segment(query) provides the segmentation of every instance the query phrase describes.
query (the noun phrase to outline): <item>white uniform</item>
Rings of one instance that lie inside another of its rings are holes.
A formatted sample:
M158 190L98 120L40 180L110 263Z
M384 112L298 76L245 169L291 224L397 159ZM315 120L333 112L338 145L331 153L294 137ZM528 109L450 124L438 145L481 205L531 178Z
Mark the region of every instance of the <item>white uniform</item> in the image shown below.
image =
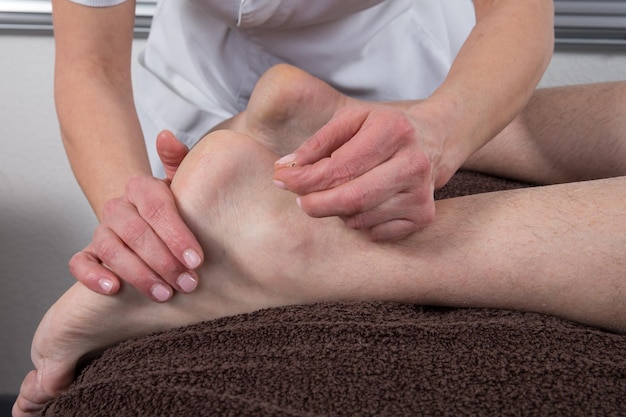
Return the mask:
M157 132L168 128L190 147L214 125L245 109L250 94L258 78L271 66L285 62L298 67L324 80L342 92L355 97L373 100L400 100L424 98L430 95L444 79L455 56L474 24L472 0L161 0L157 7L146 48L140 56L141 72L135 94L139 113L153 167L158 165L154 143ZM118 4L126 0L71 0L80 3L96 7Z

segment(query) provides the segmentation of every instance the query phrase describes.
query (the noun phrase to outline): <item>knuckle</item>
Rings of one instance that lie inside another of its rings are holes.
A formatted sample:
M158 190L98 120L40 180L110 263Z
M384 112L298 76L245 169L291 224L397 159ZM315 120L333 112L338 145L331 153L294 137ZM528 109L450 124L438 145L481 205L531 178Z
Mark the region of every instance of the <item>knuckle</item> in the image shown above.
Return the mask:
M71 257L68 263L68 267L70 274L76 277L80 274L82 263L82 252L78 252Z
M380 123L384 125L384 131L388 132L392 132L394 137L401 143L412 143L415 136L415 127L403 112L398 110L385 108L386 109L378 109L372 112L372 117L376 119L376 123Z
M158 258L157 265L155 265L156 271L162 276L168 273L172 272L170 273L176 272L182 269L181 264L172 256L162 256Z
M353 164L338 164L336 163L331 166L329 178L330 182L329 186L335 186L352 180L358 177L358 168Z
M366 209L367 205L368 197L371 190L366 188L365 189L356 187L349 184L345 189L341 195L342 197L339 203L339 206L342 207L346 215L352 215L358 213L362 213Z
M104 239L94 242L94 247L97 257L105 263L111 263L119 257L120 249L117 243L108 239Z
M138 210L142 218L143 218L150 224L155 225L161 223L166 218L167 204L162 200L150 200L140 207L138 207Z
M346 219L345 223L349 227L356 230L364 230L368 228L367 224L367 215L364 213L360 213Z
M125 243L131 247L140 247L144 246L149 226L145 222L142 218L135 218L133 219L129 219L125 222L122 236L120 236Z
M400 133L399 137L403 139L404 141L412 143L414 141L415 133L415 128L411 122L407 118L403 116L404 117L398 117L395 122L399 133Z
M397 173L397 178L404 180L410 180L411 182L423 185L425 181L429 181L431 176L431 166L429 158L421 153L419 153L411 158L407 158L401 163Z
M325 142L322 138L321 132L320 134L319 132L309 137L304 144L303 148L305 148L309 151L317 152L325 148Z
M168 196L173 200L173 197L162 187L166 187L164 182L155 178L143 175L134 175L128 181L126 187L126 196L130 203L134 205L137 212L150 223L161 221L166 215L169 204Z

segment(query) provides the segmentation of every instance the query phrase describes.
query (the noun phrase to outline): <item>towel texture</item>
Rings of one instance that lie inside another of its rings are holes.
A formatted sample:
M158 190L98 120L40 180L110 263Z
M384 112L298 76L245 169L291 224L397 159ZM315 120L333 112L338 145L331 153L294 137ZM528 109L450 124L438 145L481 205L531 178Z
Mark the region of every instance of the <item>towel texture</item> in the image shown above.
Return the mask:
M539 314L486 310L430 308L388 303L359 303L355 304L322 304L276 308L199 324L126 342L109 350L85 369L71 389L49 405L44 416L128 417L133 416L447 416L491 415L498 416L623 416L626 408L626 341L624 337Z
M48 417L213 416L464 416L626 416L626 337L545 315L485 309L434 308L392 303L326 303L269 309L211 321L127 341L109 350L85 367L69 390L48 404L41 414ZM439 194L437 198L523 186L523 184L462 172Z

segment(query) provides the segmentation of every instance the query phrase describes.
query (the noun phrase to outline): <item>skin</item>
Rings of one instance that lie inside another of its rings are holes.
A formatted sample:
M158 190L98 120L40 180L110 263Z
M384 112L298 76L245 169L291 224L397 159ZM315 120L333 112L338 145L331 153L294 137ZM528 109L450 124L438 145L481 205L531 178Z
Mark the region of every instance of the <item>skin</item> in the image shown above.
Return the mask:
M486 172L505 177L543 184L569 182L625 175L626 146L623 139L626 135L626 107L621 104L626 96L626 82L587 85L539 90L518 118L490 143L470 157L463 168ZM341 94L326 84L295 68L284 64L271 69L261 79L254 91L247 111L225 122L216 128L231 128L248 134L279 154L285 153L329 120L338 109L359 108L365 104ZM112 232L97 230L90 245L74 257L70 263L72 273L81 281L87 280L86 275L94 273L117 280L115 272L130 283L141 274L146 265L133 263L139 250L133 252L120 240L111 241L109 236ZM169 158L168 171L171 177L188 151L168 132L163 132L159 139L163 158ZM110 222L126 242L131 240L126 234L133 230L131 217L122 212ZM324 103L316 113L316 117L303 119L299 114L306 113L309 103ZM280 183L281 175L290 169L277 164L273 182ZM368 103L369 106L399 108L404 103ZM151 246L145 246L144 251L152 250ZM590 121L600 119L599 125ZM280 103L290 103L287 108ZM108 227L101 224L98 229ZM344 222L351 225L345 217Z
M31 355L36 369L26 376L13 409L13 417L33 416L52 398L70 385L77 361L83 356L126 339L191 323L282 305L344 300L387 300L422 304L517 309L546 313L626 333L626 259L624 255L626 218L621 207L626 195L626 177L478 195L437 201L438 217L430 227L401 241L375 244L359 232L342 226L340 218L312 219L293 204L293 194L271 185L272 167L277 155L246 134L225 130L212 133L185 158L171 186L183 217L199 238L202 246L212 259L198 270L202 282L192 295L177 295L167 304L155 304L128 285L115 297L97 294L78 282L46 313L35 335Z
M155 304L128 284L114 297L99 295L78 282L46 313L33 339L32 356L36 370L26 376L14 410L14 417L32 415L71 383L76 362L87 352L97 351L128 338L204 320L275 306L323 301L352 300L385 300L424 304L517 309L551 314L621 332L626 332L626 262L624 254L626 218L623 213L626 177L477 195L437 202L438 217L430 227L402 241L376 244L359 231L344 227L338 218L312 219L294 204L295 195L271 184L278 156L273 150L288 148L333 115L332 107L360 105L304 72L289 66L278 66L264 77L247 111L226 122L201 143L177 166L171 189L185 220L200 239L201 245L212 260L199 269L200 283L194 294L174 297L169 304ZM608 128L625 138L619 124L603 123ZM163 145L176 147L174 137L165 135ZM598 156L589 152L591 162Z
M312 138L296 151L298 169L308 169L311 173L285 174L278 182L302 195L299 201L304 211L313 216L341 216L348 226L361 229L374 240L394 240L405 236L432 222L435 211L432 191L445 183L461 164L512 120L532 94L549 60L552 46L552 1L530 0L523 2L512 0L491 1L475 0L477 24L455 61L446 80L433 96L424 101L413 101L382 108L367 106L347 110L343 108L329 118L330 123L321 130L322 125L311 132ZM109 242L100 248L91 248L91 270L86 272L74 263L71 269L88 288L104 294L115 294L120 289L120 280L125 280L154 301L167 301L175 292L192 292L199 280L194 270L204 261L202 249L179 215L167 183L152 177L132 97L130 62L134 0L105 9L88 8L63 0L53 0L56 49L55 95L64 144L75 175L103 227L96 239ZM123 270L110 274L95 266L101 259L128 257ZM170 135L161 140L175 166L181 160L185 150L170 151L177 146ZM383 162L365 150L381 145L391 157ZM330 153L334 154L329 177L319 176ZM380 175L388 172L400 173L392 178L395 188ZM117 221L122 215L128 219L123 231ZM313 153L317 142L325 145L321 152ZM293 152L304 140L279 154ZM123 245L130 251L109 252ZM353 129L339 129L345 120ZM379 141L383 129L385 141Z
M133 219L138 235L145 237L146 247L150 247L156 255L167 256L137 257L134 262L145 266L130 282L155 301L159 301L153 292L172 295L173 289L185 292L176 282L183 272L196 279L194 269L203 261L203 253L199 244L178 213L168 184L152 177L143 136L134 105L131 78L131 52L133 33L135 1L131 0L114 7L102 8L88 8L66 0L52 0L55 37L55 100L64 145L75 176L100 222L112 231L111 239L119 239L108 220L123 211ZM120 288L120 281L94 272L85 276L85 283L96 292L115 294ZM142 243L129 240L125 244L135 249Z
M533 93L550 59L553 39L552 2L544 1L518 2L475 0L476 24L454 61L446 79L428 99L405 102L393 109L368 106L339 110L332 119L293 153L280 160L285 166L295 165L294 169L281 173L280 181L286 188L299 194L301 207L312 217L341 216L349 226L367 231L374 240L391 240L404 237L428 225L435 216L433 190L442 187L470 156L491 140L518 115Z

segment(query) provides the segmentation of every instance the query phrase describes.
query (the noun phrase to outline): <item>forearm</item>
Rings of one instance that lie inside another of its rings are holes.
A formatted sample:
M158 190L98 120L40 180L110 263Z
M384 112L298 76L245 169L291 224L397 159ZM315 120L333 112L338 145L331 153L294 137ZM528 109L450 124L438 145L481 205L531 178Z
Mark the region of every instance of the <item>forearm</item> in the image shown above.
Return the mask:
M477 23L458 54L445 81L429 99L414 105L409 112L427 112L434 115L435 119L447 121L436 125L440 129L438 133L444 142L444 164L449 165L445 174L450 175L473 153L491 139L517 115L531 96L551 58L553 43L553 7L551 1L543 0L520 1L512 0L486 2L475 0Z
M57 111L61 127L61 132L66 152L74 173L81 187L98 218L101 218L102 205L109 199L121 196L130 176L137 174L150 174L150 168L141 130L137 117L131 94L120 92L108 86L106 81L99 81L86 71L84 74L75 74L72 80L65 76L57 76L56 85L56 95ZM83 82L79 80L81 76L92 78ZM77 89L74 85L84 86Z
M437 202L438 217L433 225L403 242L399 250L401 258L395 260L405 272L395 274L397 279L385 286L399 290L393 296L396 300L441 305L513 309L551 314L581 322L626 332L626 233L626 217L622 206L626 196L626 176L613 179L477 195Z
M55 38L55 101L65 147L73 170L96 214L100 219L102 207L105 201L123 194L125 185L132 174L148 174L150 170L142 134L134 106L131 79L131 53L136 2L132 0L113 7L96 8L83 6L67 0L52 0Z

